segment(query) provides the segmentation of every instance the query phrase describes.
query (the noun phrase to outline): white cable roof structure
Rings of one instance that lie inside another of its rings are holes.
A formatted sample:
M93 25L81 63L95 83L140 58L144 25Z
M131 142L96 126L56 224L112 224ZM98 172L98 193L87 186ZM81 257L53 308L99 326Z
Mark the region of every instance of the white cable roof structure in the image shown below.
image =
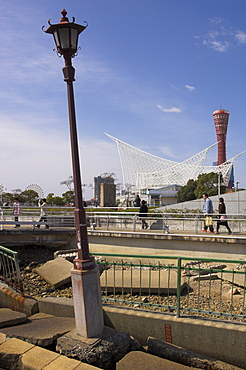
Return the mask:
M205 166L206 157L208 153L217 143L210 146L199 153L182 162L175 162L151 154L130 145L108 134L105 134L117 144L122 170L124 185L134 185L138 189L153 189L175 184L185 186L189 179L196 179L200 174L212 172L221 173L225 185L227 185L229 181L233 164L236 158L243 154L243 152L222 164L218 166Z

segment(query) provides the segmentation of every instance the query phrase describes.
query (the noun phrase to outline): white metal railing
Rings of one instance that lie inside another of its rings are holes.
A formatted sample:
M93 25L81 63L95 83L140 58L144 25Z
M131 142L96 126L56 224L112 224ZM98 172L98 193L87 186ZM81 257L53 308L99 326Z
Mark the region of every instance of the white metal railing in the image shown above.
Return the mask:
M192 232L196 234L203 229L204 217L203 213L193 213L181 212L165 213L149 212L146 221L148 225L148 230L152 231L169 233L188 232ZM118 211L117 208L108 212L108 207L106 212L87 209L86 213L87 217L87 227L96 230L112 230L117 229L135 231L141 231L141 220L137 208L135 212ZM47 223L43 222L39 222L40 218L40 209L37 207L23 207L18 223L23 228L35 228L36 225L48 225L52 228L74 228L74 208L60 207L47 207ZM246 214L227 214L227 220L233 233L246 233ZM0 230L16 227L16 223L11 208L6 208L1 210L0 215ZM219 219L219 215L215 213L211 215L212 217L215 230L216 228L216 223ZM227 231L222 225L219 230L222 233Z

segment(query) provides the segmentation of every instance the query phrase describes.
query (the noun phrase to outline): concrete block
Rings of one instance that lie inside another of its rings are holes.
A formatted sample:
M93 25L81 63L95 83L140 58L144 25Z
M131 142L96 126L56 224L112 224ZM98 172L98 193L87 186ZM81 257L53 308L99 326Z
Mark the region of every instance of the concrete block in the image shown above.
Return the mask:
M1 344L6 341L6 334L2 333L0 333L0 344Z
M38 303L39 307L39 312L42 313L54 315L58 317L60 316L63 317L68 317L73 318L74 316L74 304L73 299L69 298L57 297L44 297L46 298L41 298Z
M216 320L182 317L178 318L174 316L166 314L136 310L126 308L112 307L104 305L105 321L105 325L115 328L118 331L127 331L142 344L145 345L148 337L151 336L161 340L168 340L167 335L166 326L170 327L170 332L171 343L176 345L201 354L233 365L246 370L246 324L237 322L230 323Z
M28 351L34 347L32 344L25 342L15 338L13 338L6 341L0 345L0 361L1 367L8 369L11 369L18 361L21 355Z
M154 356L153 355L138 351L134 351L129 353L126 356L116 364L116 370L127 370L131 369L138 370L157 370L161 369L176 370L187 370L191 368L171 361Z
M63 258L59 257L55 259L47 262L41 266L36 268L35 270L38 275L39 275L46 281L55 288L57 288L71 282L71 270L73 267L73 263L70 262Z
M38 312L38 302L36 299L29 297L23 297L17 292L4 283L0 283L0 307L5 308L9 308L27 314L27 316L29 316L37 312Z
M35 370L39 370L43 369L43 367L47 365L60 356L60 354L47 350L37 346L34 346L34 347L20 357L18 363L18 368L22 369Z
M117 270L112 268L103 272L100 279L102 289L106 289L106 286L108 291L112 291L115 285L116 292L122 292L122 286L125 292L139 292L140 288L142 293L149 293L149 287L151 293L177 293L177 273L174 271L169 271L161 270L159 275L159 271L139 269ZM181 291L187 285L183 282L181 285Z
M147 342L148 348L148 352L153 355L161 357L171 361L174 361L181 364L186 365L193 368L205 368L210 369L214 368L218 370L239 370L239 368L232 365L227 364L217 360L186 349L172 344L149 337Z
M47 365L43 367L43 370L55 370L60 369L67 370L78 369L78 367L81 363L80 361L68 358L65 356L61 355Z
M93 366L85 363L81 363L78 367L74 368L77 370L94 370L92 369L96 370L96 369L98 370L98 367Z
M10 326L19 324L27 321L27 315L23 313L11 310L12 309L6 308L0 308L0 328Z

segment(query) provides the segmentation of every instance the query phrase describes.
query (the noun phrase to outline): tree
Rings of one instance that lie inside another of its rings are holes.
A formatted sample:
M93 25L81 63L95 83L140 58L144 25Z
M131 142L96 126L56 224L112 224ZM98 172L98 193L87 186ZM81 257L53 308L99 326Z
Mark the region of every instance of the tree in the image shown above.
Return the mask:
M183 202L196 199L196 196L194 192L197 186L197 181L192 179L191 179L189 180L188 180L187 184L180 189L177 194L177 202Z
M14 199L14 195L12 193L6 192L7 193L3 193L2 196L3 203L9 202L12 203Z
M33 205L33 204L37 204L37 202L39 198L39 194L33 190L26 190L22 192L21 193L19 197L21 202L26 203Z
M64 205L64 201L62 197L58 196L54 196L54 193L49 193L46 198L46 203L52 205L62 206Z
M69 176L68 179L61 182L60 183L61 185L65 185L67 186L69 191L72 191L73 177L74 176Z
M54 193L49 193L46 197L46 203L52 205L53 203L53 201Z
M64 193L63 192L62 197L64 204L74 204L74 192L72 191L68 191Z
M59 206L64 206L64 202L63 198L59 196L55 196L53 199L53 204Z
M217 195L218 193L218 174L214 172L203 174L202 174L198 176L196 189L194 191L196 198L202 198L203 193L207 193L209 197L210 196ZM226 187L225 186L221 186L220 191L221 194L225 193L226 189ZM220 177L220 183L223 183L223 179L221 174Z

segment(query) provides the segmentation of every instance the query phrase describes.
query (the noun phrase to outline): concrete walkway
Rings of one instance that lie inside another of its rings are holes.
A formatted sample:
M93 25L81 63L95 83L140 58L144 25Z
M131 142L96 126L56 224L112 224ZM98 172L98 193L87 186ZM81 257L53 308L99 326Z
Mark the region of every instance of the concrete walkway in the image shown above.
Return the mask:
M28 318L25 314L8 309L0 308L0 324L1 328L0 337L0 367L9 368L18 364L18 369L41 370L73 369L80 370L98 369L98 368L67 357L41 347L51 345L57 337L75 328L74 318L58 317L50 315L39 313ZM179 370L188 369L188 367L142 352L134 351L125 356L117 365L116 369L152 370L166 368L170 370Z
M75 327L74 319L69 317L59 317L48 314L40 313L27 317L25 314L5 308L0 308L0 368L11 368L17 365L19 370L39 370L44 369L48 370L67 369L86 370L99 368L48 350L41 346L48 346L55 342L58 337L63 338L63 334L71 332ZM176 370L188 369L188 367L162 358L160 357L136 350L128 353L116 364L116 370L127 370L131 369L138 370L157 370L161 369ZM220 363L221 365L215 369L225 370L240 369L232 365Z

